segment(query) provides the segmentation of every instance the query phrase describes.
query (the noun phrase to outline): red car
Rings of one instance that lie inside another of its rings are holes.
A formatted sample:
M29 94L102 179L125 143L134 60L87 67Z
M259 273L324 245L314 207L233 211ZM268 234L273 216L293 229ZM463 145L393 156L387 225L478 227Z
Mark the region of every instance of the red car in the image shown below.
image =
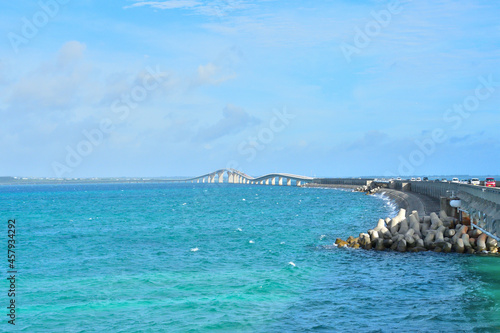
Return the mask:
M485 186L490 187L496 187L496 182L494 178L487 178L486 177Z

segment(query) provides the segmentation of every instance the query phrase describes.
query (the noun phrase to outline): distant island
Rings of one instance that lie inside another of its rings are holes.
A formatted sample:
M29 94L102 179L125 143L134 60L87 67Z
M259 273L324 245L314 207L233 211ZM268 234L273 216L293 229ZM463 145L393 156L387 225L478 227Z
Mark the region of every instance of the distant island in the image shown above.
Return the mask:
M5 176L0 178L0 185L40 185L45 184L49 185L54 184L76 184L99 183L155 183L168 182L174 180L186 178L184 177L113 177L107 177L77 178L61 178L39 177L15 177Z

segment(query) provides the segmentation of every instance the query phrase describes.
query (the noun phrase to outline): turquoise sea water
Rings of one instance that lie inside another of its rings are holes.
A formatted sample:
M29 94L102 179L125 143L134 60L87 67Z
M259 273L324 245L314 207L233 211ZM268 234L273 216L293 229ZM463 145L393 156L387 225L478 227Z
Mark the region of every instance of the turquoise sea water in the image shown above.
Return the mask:
M339 190L271 186L196 184L117 184L104 185L0 187L0 210L5 227L3 247L7 247L7 220L15 217L17 228L17 317L15 330L29 332L194 332L217 331L240 332L318 332L347 331L380 332L392 331L451 332L461 331L494 332L500 330L500 258L434 253L405 254L334 248L335 238L358 234L374 226L379 219L394 214L394 208L381 198ZM2 306L6 315L8 281L3 279ZM0 331L13 331L3 314ZM7 257L2 262L3 273L7 271Z

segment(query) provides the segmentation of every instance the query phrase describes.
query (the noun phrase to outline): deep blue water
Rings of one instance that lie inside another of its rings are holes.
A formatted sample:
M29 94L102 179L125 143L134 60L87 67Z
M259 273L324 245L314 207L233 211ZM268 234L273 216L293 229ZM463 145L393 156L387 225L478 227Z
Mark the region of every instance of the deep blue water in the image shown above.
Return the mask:
M345 249L332 246L337 237L355 236L374 226L378 220L394 214L394 208L381 198L339 190L271 186L202 184L115 184L111 185L76 185L0 187L0 212L5 225L2 246L7 247L7 220L15 217L17 228L17 331L34 332L196 332L215 331L244 332L419 331L423 332L498 331L500 325L499 258L429 253L405 254ZM1 308L7 307L8 281L4 280ZM6 316L2 315L0 330L10 331ZM7 271L7 258L2 261L3 272Z

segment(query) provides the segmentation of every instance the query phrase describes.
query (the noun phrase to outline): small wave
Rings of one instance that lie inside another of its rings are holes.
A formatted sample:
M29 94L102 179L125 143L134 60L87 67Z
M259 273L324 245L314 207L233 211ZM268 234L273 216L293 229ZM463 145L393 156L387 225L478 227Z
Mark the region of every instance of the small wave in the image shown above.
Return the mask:
M288 264L293 267L296 267L296 264L292 262L289 262Z
M241 228L237 228L236 230L241 232L243 230Z
M333 190L345 192L356 192L355 189L345 188L333 188Z
M386 206L389 208L390 212L389 211L389 216L392 217L396 216L398 212L398 208L396 204L394 203L392 199L391 199L385 195L380 193L378 193L373 196L384 201Z
M192 252L196 252L200 250L198 249L200 248L196 247L189 250Z
M250 244L254 244L255 242L252 240L249 241Z
M337 191L350 192L355 192L355 190L350 188L334 187L328 187L324 186L326 187L314 187L314 189L329 190Z

